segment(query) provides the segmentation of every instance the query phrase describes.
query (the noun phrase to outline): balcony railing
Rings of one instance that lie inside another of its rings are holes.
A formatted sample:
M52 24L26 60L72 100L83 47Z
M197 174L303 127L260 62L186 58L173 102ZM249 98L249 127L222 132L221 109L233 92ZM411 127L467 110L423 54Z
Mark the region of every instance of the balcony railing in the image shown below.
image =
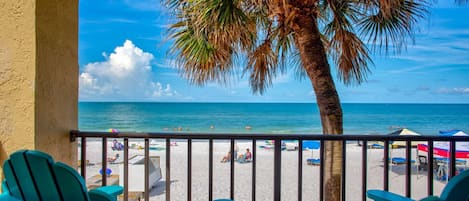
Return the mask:
M171 200L171 141L176 140L187 140L187 188L186 192L188 201L192 201L192 143L195 139L208 141L208 201L213 200L214 176L214 160L213 156L214 140L222 140L229 141L231 153L235 153L235 140L251 141L253 158L252 165L251 200L256 200L256 182L257 140L274 140L273 185L273 200L280 201L282 192L281 170L282 166L282 141L289 140L294 140L298 142L297 185L297 200L311 200L303 197L303 164L304 160L302 142L306 140L320 141L319 189L319 193L313 200L324 200L324 162L323 164L325 142L332 141L342 142L343 157L342 164L342 179L341 194L342 200L347 200L346 193L346 165L347 157L346 146L353 142L361 144L361 175L356 175L361 181L361 192L353 192L355 199L366 200L367 181L369 176L367 171L368 161L368 141L379 141L383 143L383 175L382 179L383 183L382 189L389 190L390 180L389 176L390 166L390 144L394 141L405 141L405 157L408 162L412 157L412 142L420 142L428 144L428 150L425 154L428 160L428 169L426 173L427 178L426 187L427 195L434 195L434 173L431 169L437 165L434 161L433 142L444 141L449 142L448 179L456 175L456 142L469 142L469 136L400 136L378 135L322 135L300 134L271 134L199 133L178 132L170 133L148 133L122 132L116 133L71 131L71 140L75 141L79 137L81 141L81 174L86 179L86 151L87 138L102 139L102 153L101 157L102 171L107 169L107 161L108 139L123 139L124 193L123 199L127 201L129 197L128 185L129 177L129 139L136 140L144 140L144 151L145 165L144 172L145 178L143 182L145 187L144 199L149 201L149 172L150 140L156 139L165 141L165 197L167 201ZM413 164L406 162L405 167L405 196L411 197L411 173ZM235 162L230 162L230 181L229 198L234 199L235 195L234 183L235 179ZM107 178L105 172L102 176L102 185L107 185ZM231 154L231 161L235 160L235 155Z

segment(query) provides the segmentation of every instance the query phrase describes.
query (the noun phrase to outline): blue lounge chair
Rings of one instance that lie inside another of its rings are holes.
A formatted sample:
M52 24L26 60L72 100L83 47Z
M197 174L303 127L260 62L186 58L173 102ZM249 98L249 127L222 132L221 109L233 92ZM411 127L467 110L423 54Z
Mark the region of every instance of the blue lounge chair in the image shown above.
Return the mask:
M79 201L117 201L117 196L123 192L122 186L106 186L88 191L83 178L72 168L65 164L60 162L54 162L51 156L43 152L27 150L21 150L12 154L9 159L4 162L3 168L5 179L2 184L3 193L0 196L0 201L21 201L19 200L36 201L44 200L52 201L56 200Z
M469 170L467 170L452 178L445 187L442 192L440 197L434 196L430 196L421 200L425 201L465 201L469 199L469 191L466 189L469 185ZM414 200L397 194L385 191L379 190L367 190L367 197L373 200L378 201L412 201Z
M320 165L320 159L318 158L308 158L307 160L307 164L310 165L316 165L314 166L319 165Z
M407 159L402 157L394 157L392 158L391 159L391 163L395 165L400 165L405 164L407 163ZM411 160L411 163L415 163L415 160Z

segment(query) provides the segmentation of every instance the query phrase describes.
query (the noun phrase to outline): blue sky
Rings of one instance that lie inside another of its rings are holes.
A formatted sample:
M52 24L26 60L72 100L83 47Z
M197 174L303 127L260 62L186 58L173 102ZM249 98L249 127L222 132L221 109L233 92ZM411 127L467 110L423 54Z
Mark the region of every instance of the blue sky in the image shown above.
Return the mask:
M295 78L293 70L277 76L272 87L262 96L252 94L246 78L234 78L229 86L221 86L214 83L201 87L191 85L178 75L178 70L173 67L173 60L166 54L171 42L167 40L167 26L172 21L165 8L161 5L160 0L102 0L98 1L80 0L79 15L79 31L80 101L153 101L176 102L315 102L315 97L308 79L300 81ZM456 6L450 1L440 1L431 10L429 17L421 22L414 44L410 43L405 51L398 55L373 55L374 64L368 77L368 81L360 85L346 86L336 80L337 89L342 102L347 103L469 103L469 6ZM335 67L332 74L336 75Z

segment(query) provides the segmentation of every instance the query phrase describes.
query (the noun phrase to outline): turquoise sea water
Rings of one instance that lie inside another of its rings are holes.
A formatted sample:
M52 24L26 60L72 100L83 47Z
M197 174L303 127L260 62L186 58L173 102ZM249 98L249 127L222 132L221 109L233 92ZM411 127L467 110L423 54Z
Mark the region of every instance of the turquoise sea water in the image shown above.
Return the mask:
M288 133L321 134L321 127L318 110L316 104L310 103L155 103L79 102L79 129L86 131L105 131L111 127L123 131L150 132L176 131L180 130L194 132L225 132L248 133ZM383 134L390 133L395 127L406 127L423 134L437 134L439 130L459 129L469 133L469 104L349 104L345 103L343 107L344 115L344 134ZM250 126L250 131L245 127Z

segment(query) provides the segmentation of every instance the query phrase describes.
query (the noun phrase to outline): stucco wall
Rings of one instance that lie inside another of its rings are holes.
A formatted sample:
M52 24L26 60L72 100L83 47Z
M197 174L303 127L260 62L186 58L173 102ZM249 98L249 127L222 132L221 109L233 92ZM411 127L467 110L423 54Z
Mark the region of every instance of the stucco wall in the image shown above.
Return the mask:
M34 114L35 78L36 74L35 69L36 59L35 38L35 5L34 1L26 1L8 0L6 1L0 1L0 92L0 158L2 162L12 151L20 149L30 149L34 148L35 118Z
M1 0L0 5L0 125L0 160L1 164L13 152L19 149L36 149L45 151L54 156L55 159L71 164L76 164L76 144L69 142L69 130L77 128L78 78L78 0Z

